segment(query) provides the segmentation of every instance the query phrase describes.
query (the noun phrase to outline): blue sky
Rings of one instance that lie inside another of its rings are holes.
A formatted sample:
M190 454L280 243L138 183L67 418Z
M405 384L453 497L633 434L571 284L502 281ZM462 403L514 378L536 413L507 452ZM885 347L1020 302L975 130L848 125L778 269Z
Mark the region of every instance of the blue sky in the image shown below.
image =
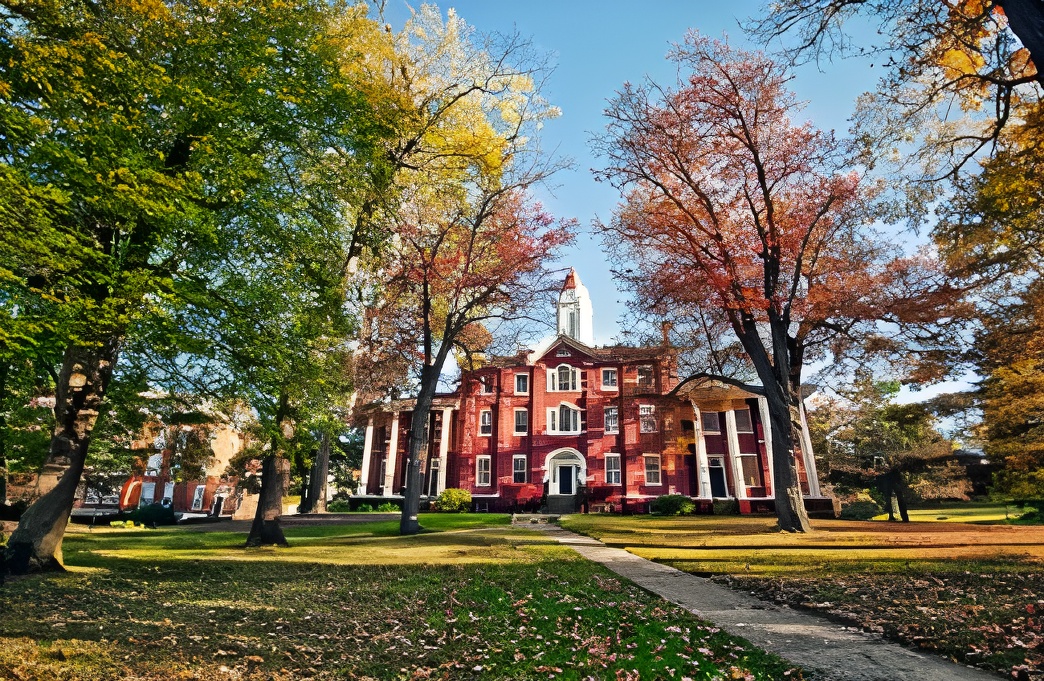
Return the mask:
M562 259L563 266L574 266L592 295L596 344L610 344L627 322L622 293L618 291L605 262L599 238L589 232L595 216L607 220L620 197L612 187L594 182L590 169L600 163L587 149L591 134L604 128L602 115L608 99L627 81L636 82L648 76L661 83L674 82L674 68L664 59L672 43L681 42L690 27L715 38L727 33L732 45L753 47L739 28L737 21L761 14L760 1L656 0L640 3L615 0L458 0L437 3L444 13L450 7L481 32L509 32L515 29L532 39L538 49L552 54L556 67L544 90L548 100L562 109L562 117L546 124L542 132L542 147L574 160L575 168L554 176L555 191L539 193L546 207L557 216L577 218L582 230L574 247ZM800 117L813 120L818 127L844 134L857 95L875 86L876 76L867 62L849 61L805 67L796 72L791 86L808 105ZM398 29L409 14L406 1L387 0L386 17Z

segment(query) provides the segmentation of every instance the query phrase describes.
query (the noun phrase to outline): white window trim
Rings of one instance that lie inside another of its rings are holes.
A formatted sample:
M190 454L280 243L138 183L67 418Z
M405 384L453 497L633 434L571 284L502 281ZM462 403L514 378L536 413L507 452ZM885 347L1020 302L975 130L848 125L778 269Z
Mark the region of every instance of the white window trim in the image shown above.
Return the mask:
M611 430L606 425L605 415L603 415L603 422L604 430L605 434L619 434L620 430L620 409L616 406L609 406L604 409L607 411L611 409L615 410L616 414L616 420L615 429Z
M489 374L486 374L479 377L478 380L480 388L479 392L486 395L493 394L494 390L493 382L493 376Z
M603 368L601 371L601 385L603 390L610 391L618 391L619 377L619 373L617 369L613 368ZM605 382L606 374L608 372L612 372L614 376L614 383L610 384Z
M515 375L514 382L515 394L522 395L527 395L530 393L529 382L529 373L516 373ZM526 381L526 390L522 391L518 391L518 384L519 378L524 378Z
M739 434L751 434L755 432L754 429L753 419L749 408L741 409L734 410L735 416L737 417L742 413L746 413L747 417L747 424L746 429L741 428L739 418L736 418L736 432Z
M663 486L663 476L661 455L657 454L643 454L643 474L645 478L645 485L658 487ZM659 480L654 483L648 481L648 461L651 459L655 459L657 466L657 473Z
M491 456L487 455L480 455L476 457L476 487L490 487L492 483ZM481 462L485 461L487 465L485 471L481 471ZM481 476L484 474L486 475L486 480L483 484Z
M701 412L700 423L701 429L706 433L720 434L721 430L720 415L716 412ZM713 415L717 424L716 428L712 430L707 428L704 422L704 417L708 416Z
M524 484L528 481L528 463L526 455L522 454L517 454L512 456L512 484ZM519 483L515 479L515 474L518 472L516 464L519 461L523 461L523 469L522 471L524 479Z
M659 423L657 419L655 405L639 405L639 432L645 434L658 432L659 427ZM646 416L651 416L653 420L653 426L651 430L647 430L644 426L645 421L642 418ZM646 408L648 411L643 413Z
M618 453L613 452L605 454L605 483L611 485L618 486L622 484L622 462L621 455ZM616 468L612 471L617 476L615 481L610 480L610 470L608 464L610 459L616 460Z
M578 369L568 364L563 363L553 368L547 370L548 383L548 392L579 392L580 388L580 378ZM559 370L563 367L568 367L570 374L570 386L564 389L559 386L558 379Z
M581 410L577 405L566 402L561 402L557 407L548 407L546 411L547 415L547 434L552 435L578 435L582 433L582 427ZM561 407L566 407L575 413L576 417L576 429L567 431L558 429L560 425L558 417Z
M479 414L479 437L491 437L493 429L492 411L489 409L482 409ZM483 416L489 414L489 432L483 432L483 429L486 424L483 423Z
M529 435L531 427L529 416L527 408L514 408L514 420L513 431L514 435ZM526 429L524 432L518 430L518 418L517 413L522 412L526 413Z
M656 383L656 375L655 366L651 364L643 364L636 367L636 385L639 387L645 387L654 388ZM649 371L650 379L649 383L645 383L641 380L642 370L647 368Z

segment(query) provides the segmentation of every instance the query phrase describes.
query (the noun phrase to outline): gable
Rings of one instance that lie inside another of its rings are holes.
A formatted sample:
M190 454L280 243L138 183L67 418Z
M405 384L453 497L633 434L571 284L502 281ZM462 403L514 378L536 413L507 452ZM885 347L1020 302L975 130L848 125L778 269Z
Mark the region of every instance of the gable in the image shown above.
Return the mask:
M551 366L556 365L564 361L568 363L572 360L595 361L596 359L593 349L567 336L559 335L546 350L534 358L533 364L542 364Z

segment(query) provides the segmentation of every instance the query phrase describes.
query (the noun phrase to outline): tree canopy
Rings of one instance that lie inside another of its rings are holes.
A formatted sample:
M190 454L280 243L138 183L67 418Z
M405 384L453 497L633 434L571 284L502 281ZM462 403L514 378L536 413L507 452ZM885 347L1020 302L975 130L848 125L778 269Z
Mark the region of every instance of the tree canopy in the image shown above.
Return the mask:
M807 530L792 468L804 362L842 351L851 340L870 340L883 346L904 341L903 332L936 320L939 304L952 296L936 263L928 256L904 257L869 228L865 188L835 136L791 121L799 107L787 87L788 69L761 53L744 52L692 32L670 55L679 67L678 81L672 88L658 84L625 85L607 109L608 129L597 141L607 166L598 175L623 190L625 199L602 230L620 276L636 293L636 304L669 318L702 315L718 320L735 334L762 384L754 390L768 397L777 480L774 484L781 527ZM879 325L883 319L895 325L884 334Z
M282 311L236 342L258 341L271 329L299 324L285 309L304 306L319 273L342 253L303 239L339 230L354 191L380 177L387 155L387 128L349 66L359 57L346 55L347 28L365 25L365 9L323 3L159 2L129 3L34 2L2 3L0 57L9 65L0 82L0 173L5 221L0 257L5 352L23 352L47 338L65 355L56 377L56 424L49 458L60 495L42 498L25 516L11 543L31 544L30 558L40 564L52 562L74 489L120 352L146 339L169 356L200 349L187 339L210 330L195 321L208 316L226 330L259 317L239 314L269 307ZM248 276L279 271L301 278L296 289L239 289L235 298L221 298L222 287L232 287L236 265L250 265ZM261 351L252 361L268 363L274 357ZM241 345L240 360L254 351Z

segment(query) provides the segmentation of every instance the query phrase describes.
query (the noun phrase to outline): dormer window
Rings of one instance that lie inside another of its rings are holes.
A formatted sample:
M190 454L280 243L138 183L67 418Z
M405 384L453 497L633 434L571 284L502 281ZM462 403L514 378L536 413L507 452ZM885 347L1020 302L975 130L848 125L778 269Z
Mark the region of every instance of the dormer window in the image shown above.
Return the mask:
M654 373L652 365L641 365L637 367L637 387L643 389L654 389Z
M548 390L552 392L560 392L577 391L578 382L577 369L569 365L563 364L556 368L548 370Z

